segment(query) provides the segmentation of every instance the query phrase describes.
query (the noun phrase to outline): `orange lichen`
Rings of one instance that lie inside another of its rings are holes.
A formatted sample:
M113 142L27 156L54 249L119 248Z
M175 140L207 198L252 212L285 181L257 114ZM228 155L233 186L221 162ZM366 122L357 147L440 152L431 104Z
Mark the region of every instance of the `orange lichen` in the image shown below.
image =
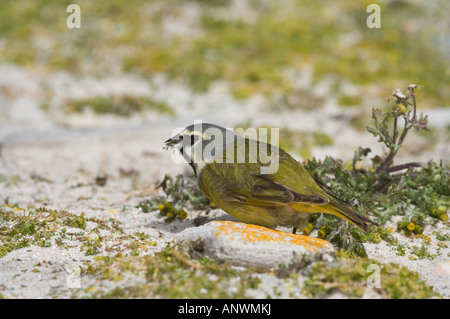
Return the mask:
M307 236L296 234L292 234L267 228L261 226L249 224L227 221L215 221L213 227L217 230L216 235L217 237L222 236L226 236L233 240L238 238L244 242L253 243L261 242L287 244L303 246L308 250L316 250L320 248L332 247L330 243L324 240Z

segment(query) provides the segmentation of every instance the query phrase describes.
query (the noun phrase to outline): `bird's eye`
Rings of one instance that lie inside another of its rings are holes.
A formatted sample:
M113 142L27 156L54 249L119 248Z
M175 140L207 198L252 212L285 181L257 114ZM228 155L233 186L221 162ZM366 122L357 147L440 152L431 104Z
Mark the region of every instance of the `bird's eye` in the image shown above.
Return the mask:
M192 146L200 140L202 138L199 135L195 134L194 134L190 136L190 145Z

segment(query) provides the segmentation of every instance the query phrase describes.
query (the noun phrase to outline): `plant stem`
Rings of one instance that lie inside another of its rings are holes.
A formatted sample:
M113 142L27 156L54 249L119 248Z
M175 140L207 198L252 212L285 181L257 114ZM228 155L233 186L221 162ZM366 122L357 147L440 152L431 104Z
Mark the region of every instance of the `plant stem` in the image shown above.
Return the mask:
M393 144L396 145L397 138L398 134L397 129L397 123L398 117L395 113L394 117L395 115L394 121L393 138Z
M393 144L387 157L379 166L374 173L388 172L393 171L389 169L393 162L395 156L398 150L402 144L410 128L417 122L416 107L416 99L414 93L414 86L408 86L408 91L410 92L410 96L413 100L413 115L410 120L410 111L406 112L403 116L405 122L404 127L399 139L397 142L398 132L398 114L394 112L394 124L392 140ZM397 103L402 103L406 108L408 104L407 99L409 98L403 98L397 97Z
M403 131L399 139L398 144L399 145L401 145L403 142L408 132L410 127L408 125L408 116L405 116L404 119L405 119L405 123Z
M409 163L393 166L386 169L385 171L389 173L396 171L402 170L405 169L412 167L423 167L424 163L418 162L412 162L410 163Z
M413 117L412 121L415 122L416 122L417 118L416 117L416 99L414 93L414 88L413 86L409 86L408 89L410 90L412 99L413 99Z

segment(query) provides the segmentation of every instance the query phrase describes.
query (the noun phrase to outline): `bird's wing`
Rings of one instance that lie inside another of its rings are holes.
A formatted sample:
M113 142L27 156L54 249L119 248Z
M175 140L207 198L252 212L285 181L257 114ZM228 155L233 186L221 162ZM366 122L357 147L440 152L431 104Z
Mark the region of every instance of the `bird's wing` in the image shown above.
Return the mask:
M258 174L256 175L252 175L253 179L253 183L250 187L240 188L237 190L229 190L231 194L238 200L251 205L262 206L279 206L297 202L309 203L319 205L329 203L329 199L315 195L302 194L294 191L291 189L269 179L269 175Z
M245 157L245 164L233 161L236 152L227 150L226 154L230 155L230 159L224 156L224 163L212 162L206 165L199 176L199 186L205 193L210 195L210 199L214 201L213 196L214 191L210 185L214 185L230 200L257 206L280 206L295 203L307 203L319 205L324 205L330 203L330 200L323 191L323 196L317 195L307 191L303 192L302 189L294 190L283 182L284 180L277 179L278 174L260 174L262 165L253 158ZM280 157L280 170L284 170L282 175L303 174L307 174L301 166L297 165L286 167L285 159ZM280 149L279 151L282 156L288 157L289 155ZM265 143L258 144L258 154L261 146L268 147ZM249 140L246 140L246 149L250 149ZM294 182L288 185L294 185Z

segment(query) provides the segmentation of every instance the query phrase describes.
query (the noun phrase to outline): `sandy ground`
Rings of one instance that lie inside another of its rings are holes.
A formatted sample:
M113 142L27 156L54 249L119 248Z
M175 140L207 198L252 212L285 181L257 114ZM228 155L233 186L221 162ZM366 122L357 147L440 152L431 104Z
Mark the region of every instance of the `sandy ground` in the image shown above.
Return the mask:
M163 141L167 139L175 128L187 126L195 120L208 121L229 127L253 118L255 125L269 123L275 127L300 128L304 130L322 130L336 138L333 147L314 149L314 155L323 158L326 154L349 160L358 145L370 146L375 153L379 148L375 140L368 134L358 133L349 127L344 117L337 118L332 116L340 112L330 100L321 112L263 113L264 99L258 97L238 102L231 98L225 85L217 84L206 94L194 94L180 84L167 82L161 77L155 77L152 84L132 76L117 75L102 79L74 78L66 74L38 74L12 66L0 66L0 86L7 88L7 93L0 94L0 174L8 180L15 179L16 183L0 183L0 202L18 203L22 207L32 206L65 209L78 214L84 212L90 217L118 219L126 232L142 231L151 235L159 244L147 253L160 249L173 240L177 232L192 226L191 222L166 224L155 214L144 213L134 206L158 192L153 187L168 173L174 175L191 169L187 165L173 164L170 152L162 150ZM52 296L52 291L59 291L58 296L71 296L62 294L71 265L92 259L75 248L62 251L57 248L42 248L33 246L10 252L0 260L0 293L11 298L47 298ZM177 111L175 117L151 113L138 114L128 118L113 116L97 116L89 112L72 116L41 110L39 106L46 101L57 103L69 97L122 92L150 96L167 101ZM411 260L408 255L399 257L388 244L365 244L369 257L384 263L395 262L416 271L445 298L450 298L450 248L440 248L438 256L432 260L425 259ZM450 158L448 141L438 141L432 151L415 155L414 160ZM422 239L412 239L396 234L400 242L407 246L422 245ZM433 115L439 125L448 125L448 111L445 116ZM94 182L97 176L107 176L106 185L100 186ZM433 252L438 250L437 242L432 240L427 247ZM39 264L41 270L38 274L30 271ZM449 232L445 225L439 224L441 232ZM431 234L434 229L425 228L425 234ZM433 123L432 113L429 121Z

